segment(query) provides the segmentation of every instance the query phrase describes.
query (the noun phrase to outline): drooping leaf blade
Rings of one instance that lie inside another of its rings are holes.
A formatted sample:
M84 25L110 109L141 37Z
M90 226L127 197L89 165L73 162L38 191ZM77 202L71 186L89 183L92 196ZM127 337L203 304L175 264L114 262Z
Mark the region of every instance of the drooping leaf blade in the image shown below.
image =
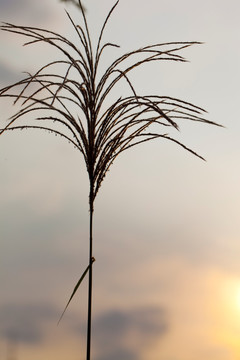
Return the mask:
M93 257L91 262L87 267L81 276L76 285L74 288L74 289L64 309L64 310L61 315L57 324L58 326L65 313L72 299L79 287L89 270L92 265L95 260Z

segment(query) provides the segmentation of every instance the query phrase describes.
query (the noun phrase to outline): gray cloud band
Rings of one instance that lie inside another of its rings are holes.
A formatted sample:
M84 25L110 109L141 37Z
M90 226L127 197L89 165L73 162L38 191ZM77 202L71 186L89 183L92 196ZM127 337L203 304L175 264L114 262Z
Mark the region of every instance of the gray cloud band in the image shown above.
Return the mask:
M37 343L42 341L43 337L43 328L46 323L51 320L54 322L58 315L58 313L53 306L46 304L41 304L37 305L27 304L22 305L16 304L7 304L0 307L0 332L1 336L5 338L9 341L13 341L22 342L28 344Z

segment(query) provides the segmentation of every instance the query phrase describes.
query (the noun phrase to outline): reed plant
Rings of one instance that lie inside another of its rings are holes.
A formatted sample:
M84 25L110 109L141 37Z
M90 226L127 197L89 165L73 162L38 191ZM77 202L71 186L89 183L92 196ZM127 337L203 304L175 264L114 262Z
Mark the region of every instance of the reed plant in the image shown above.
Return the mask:
M19 103L20 107L0 130L0 135L13 130L31 129L44 130L61 137L71 143L84 159L89 179L89 253L88 266L79 280L69 300L68 305L85 276L88 275L87 349L86 360L91 360L92 285L94 256L93 251L93 224L94 202L104 179L110 167L118 156L127 150L143 143L153 140L167 140L175 143L192 154L203 159L199 154L184 144L175 137L168 134L170 130L179 130L178 120L198 122L215 125L219 125L204 118L205 110L191 103L172 97L160 95L139 95L129 77L131 72L145 64L162 61L185 62L185 58L180 55L181 51L200 42L175 42L159 43L145 46L121 55L108 65L103 62L102 57L107 48L119 48L115 43L103 42L103 35L107 24L118 2L112 8L105 19L94 49L93 48L85 13L80 0L79 5L81 10L82 24L78 25L66 11L68 17L77 36L77 42L73 42L66 37L56 32L36 27L20 26L4 22L0 29L4 31L22 35L28 39L25 45L32 45L38 43L43 43L58 50L59 58L44 65L33 74L29 73L21 80L0 90L0 97L12 98L14 104ZM125 83L126 94L120 94L113 101L111 95L120 82Z

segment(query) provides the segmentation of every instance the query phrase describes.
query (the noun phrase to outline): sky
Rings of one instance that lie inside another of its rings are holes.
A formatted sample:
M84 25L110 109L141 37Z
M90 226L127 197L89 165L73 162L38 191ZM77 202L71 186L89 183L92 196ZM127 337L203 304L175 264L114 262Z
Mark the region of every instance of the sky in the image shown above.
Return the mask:
M108 24L104 40L121 45L105 58L103 66L114 57L133 49L149 44L172 41L197 41L204 42L181 52L190 62L149 64L133 74L131 79L139 93L167 95L191 102L207 110L206 118L225 126L221 128L199 123L181 122L179 139L205 158L206 162L195 157L175 144L165 141L150 142L122 154L112 166L101 187L95 203L94 234L94 258L93 341L93 360L240 360L240 223L239 219L240 197L239 187L240 179L240 123L238 117L240 48L239 1L151 0L145 2L120 0ZM0 322L0 360L10 359L17 360L63 359L80 360L85 358L87 287L85 280L58 327L57 322L76 283L88 264L88 179L85 166L80 154L64 140L46 133L14 131L0 137ZM64 10L65 7L78 23L82 25L82 19L76 7L53 0L0 0L0 20L17 24L42 27L62 33L73 40L73 30ZM41 46L23 47L24 40L19 36L0 32L0 88L21 78L23 71L34 71L56 54ZM111 0L99 2L89 0L84 2L90 31L94 41L108 12L115 2ZM9 100L0 99L0 123L4 124L14 110Z

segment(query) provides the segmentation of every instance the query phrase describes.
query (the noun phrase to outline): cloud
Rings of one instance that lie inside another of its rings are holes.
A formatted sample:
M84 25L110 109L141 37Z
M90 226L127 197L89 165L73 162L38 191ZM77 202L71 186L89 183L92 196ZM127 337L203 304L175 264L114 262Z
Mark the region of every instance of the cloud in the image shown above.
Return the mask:
M29 0L22 0L18 1L14 0L0 0L0 7L1 11L8 11L12 10L13 11L14 9L17 10L26 6L29 4Z
M1 16L0 21L17 21L18 23L24 21L28 21L34 19L34 24L40 24L45 23L54 16L53 10L52 12L53 6L52 1L47 1L41 0L43 1L19 0L0 0L0 12Z
M0 307L0 332L1 336L2 336L10 341L16 342L14 341L22 342L26 344L31 344L40 342L43 338L43 328L47 321L57 318L58 314L57 310L53 306L45 304L38 305L26 304L22 305L22 304L11 303L13 304L5 304Z
M93 343L96 360L135 360L139 359L140 353L153 343L160 340L168 330L167 318L165 310L155 307L138 307L140 308L121 310L117 309L105 312L97 316L93 321ZM3 304L0 308L0 336L6 339L11 343L20 342L26 345L35 345L43 342L46 326L49 321L55 321L59 315L59 311L49 304L22 304L12 303L10 304Z
M118 360L134 360L138 359L138 357L136 353L131 351L119 349L117 349L111 353L107 354L105 354L101 355L96 358L98 360L113 360L111 359Z
M0 62L0 88L5 87L3 86L8 85L19 80L19 78L22 78L23 76L17 72L16 72L10 67L6 64L1 61Z
M136 309L118 310L118 309L109 311L99 315L93 323L93 337L97 355L96 360L103 360L113 359L117 360L134 360L139 358L139 353L144 349L157 340L159 340L168 330L168 325L166 313L164 309L155 307L141 307Z

